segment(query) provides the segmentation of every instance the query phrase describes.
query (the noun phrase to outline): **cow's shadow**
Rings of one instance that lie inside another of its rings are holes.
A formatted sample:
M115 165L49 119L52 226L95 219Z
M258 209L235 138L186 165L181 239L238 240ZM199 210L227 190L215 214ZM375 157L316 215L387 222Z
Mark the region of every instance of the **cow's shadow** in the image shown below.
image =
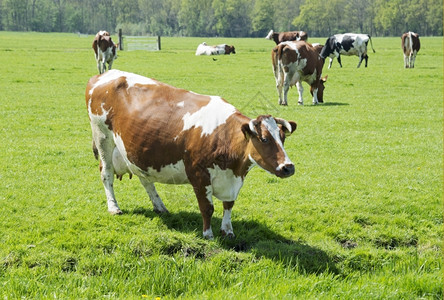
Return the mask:
M277 233L271 230L265 225L258 221L233 221L232 223L236 236L234 239L226 239L221 237L217 229L220 228L222 218L212 217L212 225L216 240L223 249L239 252L253 253L257 257L265 257L284 264L286 266L298 268L308 273L321 273L326 271L338 274L339 272L330 256L322 250L311 246L303 242L288 239ZM158 215L149 209L141 208L137 208L132 211L124 211L124 213L143 215L148 218L152 218L159 217L168 228L183 232L195 232L197 237L203 239L201 230L202 226L202 219L200 213L188 212L183 212L162 214Z

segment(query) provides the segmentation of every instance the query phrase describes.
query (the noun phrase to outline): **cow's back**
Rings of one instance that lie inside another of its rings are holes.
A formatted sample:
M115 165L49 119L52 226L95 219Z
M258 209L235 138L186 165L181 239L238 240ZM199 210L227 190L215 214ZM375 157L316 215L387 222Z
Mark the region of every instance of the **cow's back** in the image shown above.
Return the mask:
M116 144L120 151L126 153L130 161L140 168L145 170L149 167L159 170L163 166L171 164L183 159L193 141L193 136L209 135L220 124L224 123L230 114L234 113L235 108L219 97L201 95L171 86L145 77L116 70L112 70L99 76L93 77L88 84L86 94L86 99L91 115L106 119L104 122L112 132L115 140L121 141L125 149L117 143ZM203 137L199 142L206 142Z

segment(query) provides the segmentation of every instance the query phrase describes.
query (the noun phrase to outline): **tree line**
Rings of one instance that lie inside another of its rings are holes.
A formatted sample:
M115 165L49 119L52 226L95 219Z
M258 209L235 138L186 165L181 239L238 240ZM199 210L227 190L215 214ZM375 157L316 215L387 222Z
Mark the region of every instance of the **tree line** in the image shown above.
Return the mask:
M92 34L100 30L105 30L115 33L121 28L126 35L198 36L251 37L264 37L270 29L277 31L304 30L311 36L329 36L336 33L354 32L359 33L368 33L374 36L398 36L407 31L414 31L423 36L430 35L441 36L443 32L442 0L268 0L0 0L0 30L16 31L63 32L76 32Z

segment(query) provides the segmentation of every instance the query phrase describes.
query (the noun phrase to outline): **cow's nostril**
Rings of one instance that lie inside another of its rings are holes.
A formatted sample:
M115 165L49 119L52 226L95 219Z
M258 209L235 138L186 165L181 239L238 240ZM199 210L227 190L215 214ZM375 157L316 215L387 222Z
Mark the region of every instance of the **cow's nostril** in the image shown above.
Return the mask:
M284 166L283 165L282 171L285 177L286 176L290 176L294 174L295 170L295 168L293 164L288 164Z

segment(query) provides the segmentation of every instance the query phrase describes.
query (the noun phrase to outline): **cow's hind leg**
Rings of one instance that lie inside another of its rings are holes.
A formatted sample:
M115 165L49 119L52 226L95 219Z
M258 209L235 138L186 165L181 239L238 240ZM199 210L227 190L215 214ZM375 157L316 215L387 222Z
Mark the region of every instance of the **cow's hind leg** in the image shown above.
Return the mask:
M299 105L303 105L303 91L304 91L301 81L297 81L296 85L297 87L299 97L298 102Z
M97 148L101 163L101 179L104 187L107 200L108 211L112 214L121 214L122 212L119 207L116 200L113 187L114 177L114 169L112 157L115 146L113 139L111 135L101 131L99 129L93 126L93 135L94 143Z
M168 211L160 197L157 192L153 183L142 177L138 177L141 183L144 187L149 196L151 201L152 201L153 207L154 212L159 213L168 213Z
M341 56L339 55L338 54L337 59L339 64L342 69L342 67Z

